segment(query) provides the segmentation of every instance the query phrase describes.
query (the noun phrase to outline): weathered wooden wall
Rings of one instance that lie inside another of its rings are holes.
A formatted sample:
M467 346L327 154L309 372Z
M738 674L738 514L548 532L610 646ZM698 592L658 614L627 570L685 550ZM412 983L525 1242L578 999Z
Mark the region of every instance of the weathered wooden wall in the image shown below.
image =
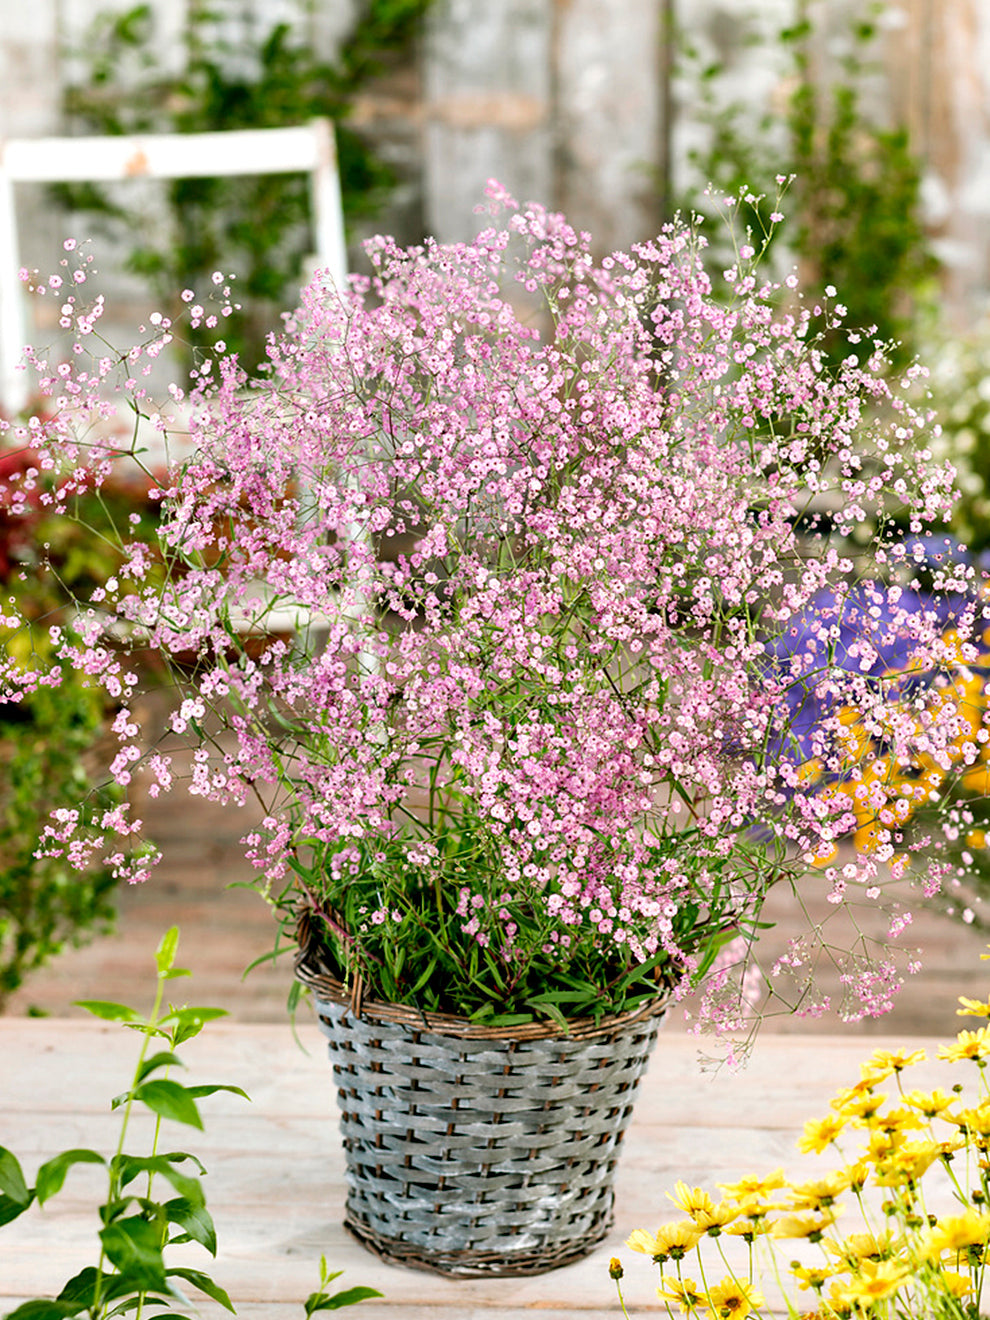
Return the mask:
M479 222L474 212L488 177L496 177L518 196L562 208L607 251L654 232L661 218L663 166L668 143L673 142L673 167L681 171L696 134L690 102L675 103L676 123L664 123L665 0L436 0L417 60L362 92L353 119L376 139L382 153L400 167L403 183L381 225L411 241L427 230L444 239L468 238ZM889 5L884 19L886 72L873 91L883 110L909 124L926 166L925 197L931 229L946 267L946 295L960 318L985 304L990 290L990 9L989 0L900 0ZM108 0L0 0L0 136L50 133L61 129L59 81L68 66L58 52ZM785 20L795 0L676 0L677 17L699 49L728 62L728 95L750 97L755 110L781 93L784 74L769 48L747 44L747 34ZM356 11L357 0L319 0L310 35L326 51L341 37ZM58 226L43 198L26 199L26 256L40 261ZM266 18L281 16L284 0L227 0L232 22L255 8ZM859 0L812 0L818 15L834 26ZM183 11L181 0L156 0L177 24Z

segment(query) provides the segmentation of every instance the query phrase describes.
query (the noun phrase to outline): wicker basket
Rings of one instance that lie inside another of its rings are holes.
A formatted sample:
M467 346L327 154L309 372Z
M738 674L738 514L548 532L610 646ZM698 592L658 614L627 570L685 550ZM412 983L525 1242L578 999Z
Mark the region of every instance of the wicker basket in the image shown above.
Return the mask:
M457 1018L372 1002L357 1003L305 949L297 962L297 976L311 988L333 1064L347 1164L348 1194L344 1224L366 1247L390 1262L459 1277L538 1274L581 1258L605 1236L612 1222L613 1180L619 1148L658 1029L659 1003L623 1017L575 1023L567 1037L543 1023L495 1032Z

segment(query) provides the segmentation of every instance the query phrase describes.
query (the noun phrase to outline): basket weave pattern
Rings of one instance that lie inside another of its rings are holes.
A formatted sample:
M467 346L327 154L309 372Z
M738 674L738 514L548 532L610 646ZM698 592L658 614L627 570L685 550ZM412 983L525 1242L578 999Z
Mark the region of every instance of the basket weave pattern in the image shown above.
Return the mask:
M317 988L314 998L334 1069L347 1163L348 1194L345 1224L368 1248L392 1262L458 1276L537 1274L582 1257L608 1232L612 1219L612 1182L620 1145L657 1032L657 1009L630 1022L603 1022L591 1040L549 1035L539 1039L460 1036L376 1017L371 1004L357 1018L350 1004L324 999Z

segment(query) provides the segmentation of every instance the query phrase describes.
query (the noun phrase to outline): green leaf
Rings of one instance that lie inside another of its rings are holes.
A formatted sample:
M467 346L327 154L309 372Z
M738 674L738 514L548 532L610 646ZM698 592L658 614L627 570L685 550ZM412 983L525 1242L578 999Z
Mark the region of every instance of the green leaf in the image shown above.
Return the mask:
M171 1278L178 1277L187 1281L231 1312L236 1314L235 1309L227 1293L207 1275L199 1271L186 1268L175 1268L167 1271L167 1276Z
M153 1224L137 1215L129 1218L118 1220L101 1230L99 1235L107 1257L126 1279L133 1289L163 1289L167 1287L159 1231Z
M162 939L156 951L156 962L159 974L162 975L172 968L177 950L179 939L179 929L174 925L166 933Z
M30 1202L24 1204L0 1192L0 1227L14 1221L29 1208Z
M102 1020L133 1023L146 1021L135 1010L125 1005L106 1001L88 1000L84 1001L75 1001L75 1005L81 1007Z
M108 1276L91 1266L85 1268L66 1283L55 1301L73 1303L76 1308L90 1308L100 1299L106 1302L132 1291L129 1284L117 1275Z
M184 1064L177 1054L169 1051L160 1051L144 1061L140 1068L137 1077L138 1082L142 1081L154 1071L162 1067L179 1066L184 1067Z
M549 996L536 999L531 999L524 1001L531 1004L554 1022L560 1029L566 1033L568 1029L568 1023L560 1009L555 1003L551 1002ZM498 1024L498 1019L492 1017L489 1024L494 1025Z
M22 1304L4 1316L3 1320L67 1320L81 1313L82 1308L71 1303L60 1303L54 1300L36 1299Z
M202 1205L205 1201L205 1196L199 1179L186 1174L175 1167L176 1163L186 1157L182 1156L163 1155L147 1157L137 1157L124 1155L114 1160L114 1167L119 1177L121 1188L125 1187L142 1173L159 1174L165 1178L183 1198L193 1203Z
M496 1015L479 1011L471 1015L470 1021L475 1022L483 1020L485 1026L495 1026L500 1027L522 1025L530 1023L534 1020L532 1013L521 1013Z
M31 1203L31 1194L26 1184L21 1167L15 1156L7 1148L0 1147L0 1192L17 1204L25 1208Z
M61 1153L41 1166L38 1171L35 1190L39 1203L44 1203L61 1189L68 1171L72 1166L82 1163L106 1165L106 1159L95 1151L87 1149L72 1149Z
M138 1087L134 1093L134 1098L162 1117L203 1130L203 1124L193 1098L185 1087L178 1083L167 1079L152 1079Z
M172 1008L169 1013L161 1018L159 1025L170 1027L170 1034L173 1044L177 1046L199 1034L205 1023L227 1015L226 1010L209 1007L184 1007L182 1008Z
M169 1221L183 1231L171 1239L174 1244L194 1240L215 1256L217 1249L217 1243L215 1227L211 1216L203 1204L194 1202L181 1197L164 1203L163 1208Z
M250 1102L250 1096L242 1089L234 1085L216 1084L190 1086L186 1088L188 1094L196 1098L200 1098L220 1092L228 1092L239 1096Z
M355 1304L364 1300L383 1296L383 1294L372 1288L361 1286L357 1286L329 1295L322 1293L314 1293L304 1302L306 1317L310 1316L319 1310L332 1310Z

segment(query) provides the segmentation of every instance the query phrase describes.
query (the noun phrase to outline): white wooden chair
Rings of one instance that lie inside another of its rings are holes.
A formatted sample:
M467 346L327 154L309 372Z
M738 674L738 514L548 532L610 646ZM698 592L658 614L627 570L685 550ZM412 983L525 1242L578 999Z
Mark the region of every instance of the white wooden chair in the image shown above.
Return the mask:
M24 345L28 342L25 296L19 278L19 253L14 190L18 183L94 182L140 178L162 179L306 172L310 177L316 264L329 270L339 286L343 284L347 268L335 143L330 121L318 118L305 126L196 134L22 139L0 139L0 404L8 413L21 409L28 398L27 374L17 369Z

